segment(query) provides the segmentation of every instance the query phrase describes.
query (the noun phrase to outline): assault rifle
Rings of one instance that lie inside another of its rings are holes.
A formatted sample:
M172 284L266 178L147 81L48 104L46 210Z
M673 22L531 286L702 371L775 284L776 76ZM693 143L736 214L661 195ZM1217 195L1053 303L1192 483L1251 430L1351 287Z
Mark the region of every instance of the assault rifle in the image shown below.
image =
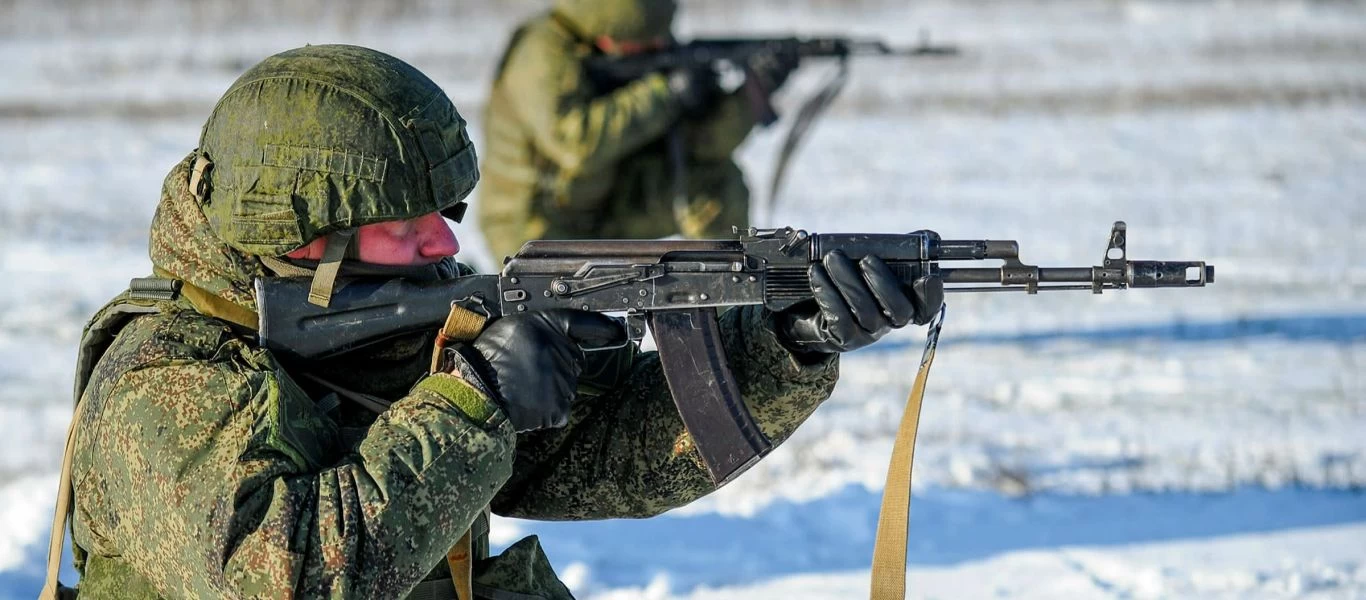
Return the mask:
M834 58L843 63L851 56L901 56L932 57L953 56L958 54L957 46L932 44L924 34L918 44L910 47L893 47L880 39L833 36L807 37L764 37L700 38L656 50L621 56L604 54L591 56L585 62L587 72L598 81L614 85L636 80L650 73L669 72L678 69L693 69L710 68L719 70L731 67L743 70L748 75L759 69L762 61L780 58L796 62L817 58ZM747 89L759 110L758 117L761 124L768 125L778 119L766 99L772 90L762 89L762 83L753 77L746 77L745 86L760 86Z
M766 127L777 121L778 116L770 101L772 91L755 73L764 61L785 60L800 63L810 59L838 59L839 69L812 97L802 103L779 152L764 214L771 215L773 202L779 190L786 167L802 138L821 113L831 104L847 82L849 57L861 56L951 57L960 53L956 46L931 43L927 33L922 31L918 44L908 47L893 47L881 39L838 36L804 37L764 37L700 38L652 51L622 56L594 55L585 60L586 73L606 89L611 89L649 74L684 69L711 68L718 71L733 67L744 72L743 91L759 124Z
M776 312L812 298L807 268L836 249L856 260L871 254L882 258L908 286L923 274L942 278L946 292L1089 290L1095 293L1126 288L1201 287L1214 281L1214 267L1199 261L1128 261L1125 223L1116 222L1101 266L1044 268L1020 262L1016 241L944 240L932 231L897 234L840 233L814 234L791 228L746 230L731 240L630 240L530 241L506 261L498 275L474 275L423 284L394 278L339 280L328 308L309 303L309 278L262 278L255 281L261 343L268 349L296 359L322 358L406 333L435 330L445 319L452 303L492 318L531 311L565 308L624 314L630 340L640 341L647 325L652 330L668 384L683 421L716 483L732 480L773 447L755 423L738 393L721 346L716 316L718 307L761 305ZM992 259L1004 261L998 268L968 268L946 265Z

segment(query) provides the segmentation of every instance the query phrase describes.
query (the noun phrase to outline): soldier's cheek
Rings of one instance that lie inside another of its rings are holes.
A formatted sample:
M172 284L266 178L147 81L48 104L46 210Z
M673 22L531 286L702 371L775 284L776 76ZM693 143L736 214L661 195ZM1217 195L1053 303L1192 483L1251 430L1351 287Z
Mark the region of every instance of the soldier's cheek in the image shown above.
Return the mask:
M363 226L358 233L358 256L361 261L373 264L398 266L418 264L419 258L417 250L418 245L415 236L396 237L388 234L382 230L366 230Z

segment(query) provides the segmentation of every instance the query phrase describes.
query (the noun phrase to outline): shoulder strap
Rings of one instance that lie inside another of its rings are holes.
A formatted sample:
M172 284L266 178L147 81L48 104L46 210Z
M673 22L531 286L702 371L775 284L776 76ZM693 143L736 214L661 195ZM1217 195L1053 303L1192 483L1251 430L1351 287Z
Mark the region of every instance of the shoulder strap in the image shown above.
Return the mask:
M258 326L258 314L248 308L231 302L189 282L176 279L168 273L154 266L153 270L159 276L155 278L145 278L141 281L158 280L174 282L178 297L201 314L220 319L243 328L255 331Z
M161 312L165 309L161 302L173 301L178 297L180 282L175 280L151 277L133 279L128 290L98 312L85 327L78 349L73 402L78 403L96 364L123 327L136 316Z

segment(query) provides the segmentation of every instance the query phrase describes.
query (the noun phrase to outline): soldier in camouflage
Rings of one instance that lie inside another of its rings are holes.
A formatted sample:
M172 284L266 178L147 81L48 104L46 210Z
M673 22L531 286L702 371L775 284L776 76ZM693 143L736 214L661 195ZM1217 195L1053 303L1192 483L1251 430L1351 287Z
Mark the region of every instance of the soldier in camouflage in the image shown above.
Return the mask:
M582 59L596 53L620 54L647 50L670 42L675 0L556 0L551 13L522 25L512 37L498 67L486 111L481 184L477 205L480 227L495 260L513 253L529 239L654 238L678 234L692 238L729 237L732 227L748 225L749 189L731 155L757 123L749 102L738 91L723 94L711 70L653 74L614 89L587 74ZM760 76L771 91L781 85L796 63L775 58ZM674 150L670 150L671 135L679 136Z
M693 501L714 489L672 403L657 356L626 346L626 365L592 394L577 392L585 355L581 348L620 340L614 321L585 311L559 311L499 318L460 352L465 359L448 372L428 373L433 334L402 337L323 361L293 363L262 348L255 337L254 279L311 275L325 303L333 276L444 278L467 272L451 258L459 246L441 214L457 218L479 175L464 122L444 93L421 73L390 55L352 46L309 46L273 56L246 72L219 101L203 130L199 148L170 171L151 227L150 254L157 279L141 279L91 318L82 342L72 446L72 530L81 596L131 598L307 597L454 598L454 587L443 557L473 524L475 597L571 598L532 536L490 558L484 506L496 514L535 519L647 517ZM755 306L722 314L723 345L745 401L767 437L785 440L829 394L837 377L838 353L871 343L891 329L922 320L938 307L902 289L881 261L834 257L811 271L816 301L776 314Z

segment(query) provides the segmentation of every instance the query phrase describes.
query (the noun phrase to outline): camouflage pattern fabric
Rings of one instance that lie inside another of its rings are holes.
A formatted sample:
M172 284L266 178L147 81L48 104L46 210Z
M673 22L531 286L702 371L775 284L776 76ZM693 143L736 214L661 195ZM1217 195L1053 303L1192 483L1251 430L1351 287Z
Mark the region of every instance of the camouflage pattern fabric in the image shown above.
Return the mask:
M476 204L481 230L495 258L510 255L529 239L651 238L680 234L690 237L730 237L730 227L748 225L749 191L731 155L756 123L746 100L736 94L724 97L706 117L684 119L678 101L663 75L653 74L612 90L600 89L584 71L582 59L590 53L592 35L580 31L576 22L590 19L562 12L590 2L572 2L572 6L525 24L514 35L500 65L486 108L481 183ZM673 208L676 183L665 138L673 130L683 136L686 214L678 215ZM610 6L630 1L606 3L591 12L595 19L607 20Z
M74 530L84 593L92 596L143 597L327 596L396 597L428 573L510 474L515 438L499 411L489 408L490 418L476 423L456 408L455 400L419 382L421 369L403 381L400 363L421 363L421 355L377 364L377 384L366 390L396 400L392 408L377 418L369 414L364 436L348 444L343 429L363 422L358 414L330 416L317 411L313 397L271 354L257 347L251 335L182 306L159 314L136 318L122 330L96 366L79 419L73 481L76 492ZM153 245L154 264L164 271L228 292L245 288L255 270L225 271L223 264L251 264L211 235L177 239L177 232L205 232L208 224L187 189L189 160L172 171L153 225L153 240L180 239L180 245ZM479 402L489 401L470 388L449 386Z
M622 384L597 396L580 397L567 428L517 436L491 405L486 419L474 419L456 406L490 401L450 375L423 376L430 339L407 339L354 356L305 365L286 364L256 344L253 333L199 313L180 301L163 303L160 314L133 317L96 364L78 419L74 464L73 534L83 595L94 598L233 597L401 597L424 577L441 577L443 555L487 503L499 514L546 519L644 517L687 503L713 490L669 397L656 355L638 355ZM722 314L724 344L743 395L765 433L779 443L828 396L837 376L837 356L804 365L777 342L770 315L757 307ZM251 310L250 280L265 273L258 261L218 238L188 187L191 156L169 174L151 231L154 266ZM475 565L480 586L568 598L532 539ZM347 403L327 414L316 403L327 391L308 384L302 373L345 382L360 391L393 400L391 408L377 416Z

